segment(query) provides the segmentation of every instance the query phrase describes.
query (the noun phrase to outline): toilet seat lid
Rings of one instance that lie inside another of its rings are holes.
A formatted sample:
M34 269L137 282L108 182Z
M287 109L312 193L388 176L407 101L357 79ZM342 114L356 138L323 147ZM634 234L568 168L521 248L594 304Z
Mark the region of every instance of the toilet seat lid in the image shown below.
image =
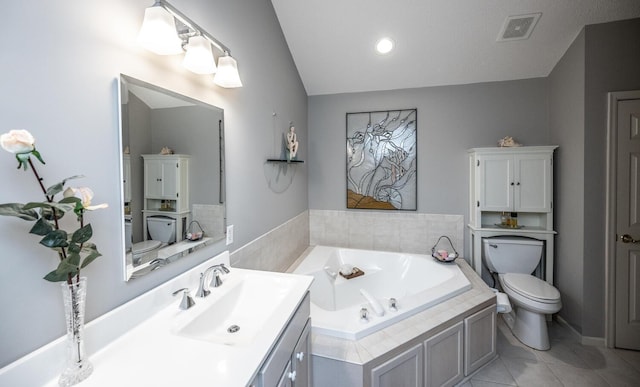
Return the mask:
M503 284L515 292L528 298L544 302L554 302L560 300L560 294L557 289L546 282L538 278L528 274L512 273L503 274Z
M145 240L147 241L138 242L134 244L133 243L132 250L133 254L142 254L153 250L157 248L161 245L161 241L151 240Z

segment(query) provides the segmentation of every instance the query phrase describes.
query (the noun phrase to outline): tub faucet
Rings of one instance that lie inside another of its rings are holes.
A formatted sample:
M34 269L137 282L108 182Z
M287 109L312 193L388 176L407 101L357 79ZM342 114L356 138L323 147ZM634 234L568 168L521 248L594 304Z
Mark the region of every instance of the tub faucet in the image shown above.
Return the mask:
M207 297L210 293L209 286L215 287L219 287L222 283L222 279L220 277L220 273L229 273L230 271L223 262L222 264L214 265L208 268L202 273L200 275L199 286L196 295L198 297ZM206 285L206 280L208 276L212 272L215 274L211 281L210 285Z
M332 268L328 265L323 268L323 269L328 276L333 280L335 280L338 274L336 271L332 270Z

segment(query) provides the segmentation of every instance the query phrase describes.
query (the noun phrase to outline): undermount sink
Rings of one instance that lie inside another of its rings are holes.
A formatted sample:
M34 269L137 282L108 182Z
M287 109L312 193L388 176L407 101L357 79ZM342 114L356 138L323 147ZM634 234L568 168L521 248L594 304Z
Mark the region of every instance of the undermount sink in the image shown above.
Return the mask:
M274 273L237 269L233 269L227 280L218 288L211 288L211 294L205 298L196 298L196 305L191 309L181 312L182 316L173 331L177 335L219 344L240 346L249 345L256 339L261 331L270 323L271 317L279 311L279 307L283 304L297 283L296 279Z

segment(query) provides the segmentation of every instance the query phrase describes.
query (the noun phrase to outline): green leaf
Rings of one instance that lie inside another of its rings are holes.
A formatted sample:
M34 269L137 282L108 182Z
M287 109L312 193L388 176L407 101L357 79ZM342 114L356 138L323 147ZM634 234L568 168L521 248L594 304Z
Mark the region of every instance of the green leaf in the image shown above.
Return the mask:
M42 158L40 153L34 148L32 152L30 153L33 154L42 164L46 164Z
M78 254L83 250L79 244L71 242L68 247L68 251L71 253L78 253Z
M67 212L71 211L75 208L75 204L65 203L59 203L53 202L49 203L45 202L30 202L24 205L24 209L33 209L35 208L50 209L54 208L63 212Z
M80 178L84 177L84 175L76 175L67 178L58 183L55 184L51 186L47 189L46 194L48 196L54 196L62 191L64 188L65 183L69 180Z
M81 244L87 241L91 238L92 234L92 228L90 224L86 224L86 225L79 229L74 232L72 236L71 241L75 243Z
M76 253L69 253L66 259L67 263L76 267L78 267L79 266L81 257L80 254Z
M97 258L101 256L101 254L96 250L92 251L87 257L85 257L82 263L81 268L85 268L87 266Z
M43 236L47 235L49 233L54 230L54 227L47 221L43 218L40 218L33 226L29 232L32 234Z
M24 204L18 203L6 203L0 205L0 215L5 216L14 216L25 220L32 221L36 220L39 218L38 214L35 210L26 208Z
M66 281L69 275L75 275L79 272L79 267L69 262L69 258L61 261L57 268L53 271L47 274L44 279L51 282L59 282Z
M68 247L67 236L67 232L63 230L53 230L41 239L39 243L47 247L51 248L62 247Z

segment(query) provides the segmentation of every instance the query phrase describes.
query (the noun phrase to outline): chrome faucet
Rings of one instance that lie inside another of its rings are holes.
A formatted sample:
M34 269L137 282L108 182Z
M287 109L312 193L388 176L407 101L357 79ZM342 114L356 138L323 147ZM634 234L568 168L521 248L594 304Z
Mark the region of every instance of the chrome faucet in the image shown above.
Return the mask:
M230 271L223 262L222 264L214 265L206 269L200 276L199 286L196 295L198 297L204 297L208 296L212 292L209 290L209 286L215 287L219 287L222 283L222 279L220 277L220 273L229 273ZM206 284L207 276L212 272L215 274L211 281L209 285Z
M178 295L181 291L183 295L182 299L179 305L179 309L186 310L190 308L195 305L194 299L190 296L190 292L188 288L181 288L172 293L173 297L174 296Z

